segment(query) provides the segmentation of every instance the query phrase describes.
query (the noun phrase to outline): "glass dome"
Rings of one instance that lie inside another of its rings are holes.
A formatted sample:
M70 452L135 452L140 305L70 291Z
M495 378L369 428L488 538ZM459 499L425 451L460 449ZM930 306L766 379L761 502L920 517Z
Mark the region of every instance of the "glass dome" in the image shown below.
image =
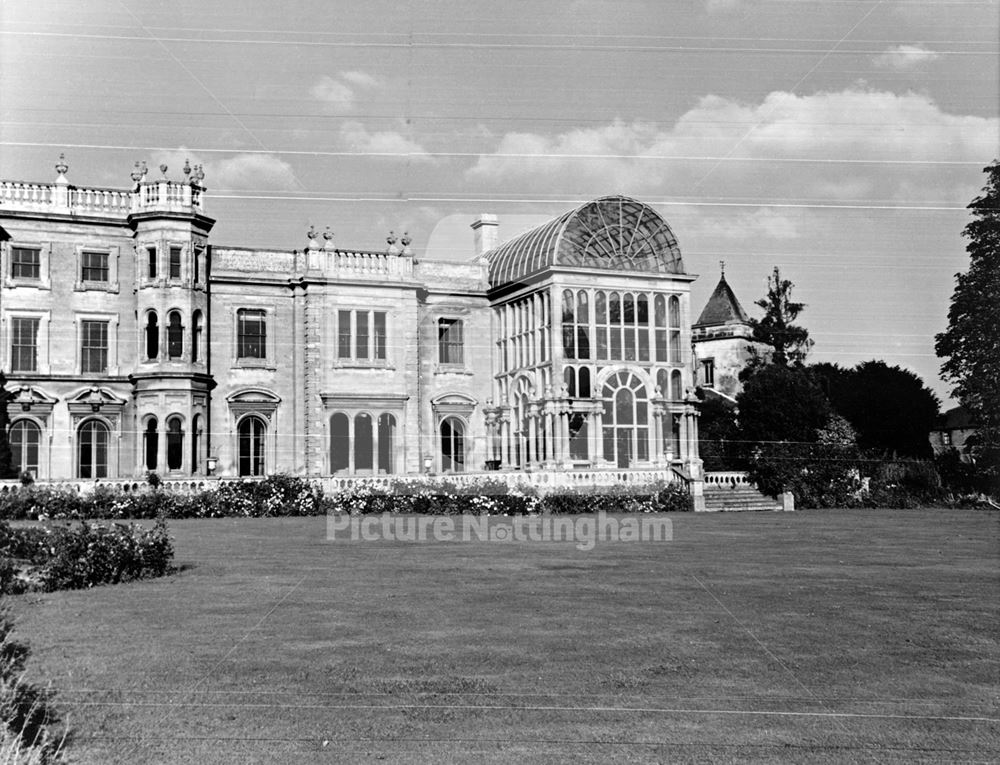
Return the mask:
M551 266L560 266L674 274L684 274L684 267L677 241L667 223L652 207L624 196L609 196L585 204L515 238L484 254L490 265L490 285L494 288L513 282L518 282Z

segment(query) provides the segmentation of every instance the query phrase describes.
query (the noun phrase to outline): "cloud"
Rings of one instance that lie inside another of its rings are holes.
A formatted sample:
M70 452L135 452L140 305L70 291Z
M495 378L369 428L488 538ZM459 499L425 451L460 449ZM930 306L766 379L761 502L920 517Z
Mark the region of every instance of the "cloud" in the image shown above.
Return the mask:
M965 198L967 167L940 165L944 162L985 162L995 154L1000 134L1000 119L946 113L925 94L878 91L857 86L840 91L801 95L776 90L754 105L708 94L669 127L656 123L620 121L553 134L514 132L502 136L494 153L481 155L465 176L469 180L492 190L501 185L522 192L586 195L617 192L639 195L721 196L766 202L837 202L853 199L922 199Z
M210 191L235 190L291 190L299 186L292 165L273 154L265 153L240 153L224 159L205 160L183 146L173 151L153 153L150 169L152 175L153 169L164 163L168 166L168 176L175 181L182 178L180 171L187 160L192 166L202 164L206 175L204 182Z
M343 124L340 133L341 141L345 147L361 153L368 154L382 155L427 161L431 159L426 150L419 144L396 131L382 131L370 132L361 122L351 121Z
M356 71L340 72L335 78L325 74L310 90L312 97L323 104L326 111L336 114L346 114L352 112L356 106L358 89L373 89L381 84L379 79L364 72Z
M711 13L722 11L727 11L735 9L741 4L741 0L706 0L706 9Z
M939 58L939 54L934 51L917 46L907 45L900 45L887 50L873 59L874 65L879 68L901 71L909 70Z

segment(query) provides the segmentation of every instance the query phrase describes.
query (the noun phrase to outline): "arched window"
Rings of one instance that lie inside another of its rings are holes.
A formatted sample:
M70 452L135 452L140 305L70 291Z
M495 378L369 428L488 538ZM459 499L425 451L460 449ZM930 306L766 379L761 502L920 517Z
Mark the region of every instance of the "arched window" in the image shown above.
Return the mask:
M623 331L624 341L624 360L631 361L635 361L637 357L636 350L636 330L635 326L636 318L635 302L634 297L631 293L627 293L624 297L623 306L623 319L624 327Z
M605 361L608 357L608 328L607 315L606 296L603 291L597 291L595 298L595 314L596 336L596 359Z
M373 441L372 418L368 413L358 413L354 419L354 472L367 471L372 471L373 465Z
M576 376L574 368L570 366L566 366L564 369L564 381L567 387L567 395L572 398L576 398L577 396Z
M157 315L155 311L150 311L147 315L147 321L145 329L145 353L147 359L152 360L158 358L159 348L159 328Z
M612 292L609 298L609 316L610 334L609 357L612 360L622 360L622 315L619 293Z
M682 364L680 332L681 327L680 316L680 302L677 296L671 296L669 299L669 326L670 362L674 364Z
M158 462L158 423L156 417L150 417L147 421L143 434L144 444L145 466L148 471L156 471Z
M41 432L39 426L31 420L22 419L14 422L11 426L9 433L9 442L12 454L11 464L17 469L19 473L28 472L37 477L39 464L39 449L41 438Z
M77 477L84 479L106 478L108 474L108 460L109 432L108 428L103 422L96 420L87 420L79 428L77 432Z
M662 294L657 294L654 298L654 357L657 362L666 363L668 360L667 327L666 300Z
M167 419L167 469L171 471L181 470L183 462L183 434L181 418L175 416Z
M656 374L656 385L659 389L659 393L662 398L670 398L671 394L669 378L669 372L665 369L659 369Z
M682 381L682 376L680 370L674 370L671 375L671 380L670 397L674 400L682 400L684 396Z
M572 291L568 290L563 290L562 299L562 319L563 349L564 357L568 359L576 359L575 346L575 326L574 297Z
M574 413L570 416L569 423L569 446L571 459L582 460L587 460L589 455L588 442L588 415L581 413Z
M649 305L647 296L643 294L639 294L636 300L636 317L638 349L638 360L642 362L648 362L650 358L649 312Z
M396 421L392 414L384 413L378 417L378 472L390 474L395 472L394 466Z
M581 398L590 398L592 394L590 378L590 369L587 367L580 367L578 374L578 378L577 395Z
M456 418L449 417L443 420L440 427L442 472L464 472L465 459L464 424Z
M238 472L240 476L257 476L264 475L265 469L265 458L264 454L266 427L262 419L256 416L250 415L241 420L238 429Z
M626 372L619 372L609 378L603 388L604 409L602 427L604 459L622 468L631 466L636 460L643 461L648 460L649 408L645 387L636 376Z
M350 464L350 425L348 416L343 413L335 413L331 418L330 431L331 435L330 454L330 464L331 474L349 470Z
M591 358L590 344L589 310L588 295L585 290L579 290L577 294L576 329L576 346L577 354L576 358L583 360L587 360Z
M202 315L201 311L195 311L192 316L191 360L194 364L200 360L201 353L202 331Z
M179 311L172 311L168 317L167 339L168 347L168 359L178 359L182 357L183 353L183 328L181 316Z
M201 450L202 428L202 419L201 415L195 415L192 421L191 444L191 474L197 474L201 472Z

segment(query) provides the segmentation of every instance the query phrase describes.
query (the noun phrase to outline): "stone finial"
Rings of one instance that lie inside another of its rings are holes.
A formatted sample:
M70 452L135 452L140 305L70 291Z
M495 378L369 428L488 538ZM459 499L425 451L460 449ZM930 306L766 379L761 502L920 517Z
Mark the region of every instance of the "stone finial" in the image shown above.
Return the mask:
M410 247L412 240L407 231L404 233L401 239L402 249L402 255L413 255L412 250Z
M135 183L139 183L142 179L145 173L139 161L136 161L130 176Z
M720 268L720 272L721 278L725 279L725 267L726 263L724 259L719 261Z
M399 248L397 246L397 238L394 233L394 231L390 231L389 236L385 239L388 245L387 252L390 254L396 254L399 252Z
M309 241L308 246L308 250L313 250L318 249L318 244L317 240L318 234L315 229L314 225L310 225L310 227L307 233L307 237Z
M324 231L322 236L324 240L324 249L329 250L335 249L334 244L334 233L328 225Z
M57 172L60 180L65 179L65 176L68 171L69 167L65 161L65 154L61 153L59 157L59 162L54 166Z
M186 157L182 171L186 179L189 176L192 170L189 160Z
M193 183L201 184L205 177L204 169L202 164L198 164L193 167L192 177Z
M167 174L168 167L165 163L159 165L159 168L165 179Z

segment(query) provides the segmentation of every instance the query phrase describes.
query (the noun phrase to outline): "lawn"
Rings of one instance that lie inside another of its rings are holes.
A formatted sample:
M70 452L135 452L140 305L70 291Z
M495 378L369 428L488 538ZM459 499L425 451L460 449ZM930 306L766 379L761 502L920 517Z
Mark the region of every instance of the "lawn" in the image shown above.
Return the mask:
M326 542L324 518L171 521L180 573L163 579L15 599L19 633L31 643L30 679L52 684L76 734L70 750L81 763L547 762L826 761L996 761L1000 756L1000 624L1000 514L972 510L870 511L673 515L674 541L654 543L604 543L585 553L567 542Z

